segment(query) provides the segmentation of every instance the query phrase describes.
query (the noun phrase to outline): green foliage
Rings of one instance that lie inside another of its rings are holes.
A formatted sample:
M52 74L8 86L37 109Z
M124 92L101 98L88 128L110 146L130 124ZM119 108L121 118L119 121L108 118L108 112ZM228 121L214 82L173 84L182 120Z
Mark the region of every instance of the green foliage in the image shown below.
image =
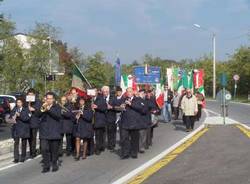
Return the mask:
M114 74L114 70L111 64L107 62L105 62L104 54L102 52L98 52L93 56L89 56L87 59L86 63L86 67L84 71L84 74L90 82L93 85L98 88L99 88L104 85L112 85L112 78Z

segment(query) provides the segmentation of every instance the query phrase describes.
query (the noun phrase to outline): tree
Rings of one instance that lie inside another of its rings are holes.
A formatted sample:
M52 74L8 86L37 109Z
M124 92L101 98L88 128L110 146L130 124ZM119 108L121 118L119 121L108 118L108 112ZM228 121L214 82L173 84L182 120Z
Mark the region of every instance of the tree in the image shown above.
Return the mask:
M100 88L104 85L110 85L111 79L113 72L111 74L111 70L114 68L107 62L105 62L105 58L103 53L102 52L98 52L92 56L88 56L86 64L86 69L85 67L84 73L87 78L90 82L91 84L98 88Z
M231 90L232 92L234 87L233 75L237 74L240 76L240 80L238 82L238 93L242 95L247 95L250 91L250 48L245 46L246 47L241 47L238 49L236 51L232 57L230 59L227 65L227 68L229 76L229 80L231 85Z

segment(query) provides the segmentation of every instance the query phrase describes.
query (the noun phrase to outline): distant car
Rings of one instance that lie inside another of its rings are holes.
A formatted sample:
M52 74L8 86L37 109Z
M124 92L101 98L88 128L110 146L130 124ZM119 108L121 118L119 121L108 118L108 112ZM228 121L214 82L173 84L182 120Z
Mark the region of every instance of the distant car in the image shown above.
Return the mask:
M16 101L16 97L11 95L0 95L0 122L4 122L4 121L6 114L9 114L11 110L15 107Z
M23 92L15 92L11 93L8 95L16 97L16 99L19 98L25 99L26 94Z
M15 107L16 101L16 97L12 95L0 95L0 105L2 100L2 102L7 101L9 103L10 109L11 110Z

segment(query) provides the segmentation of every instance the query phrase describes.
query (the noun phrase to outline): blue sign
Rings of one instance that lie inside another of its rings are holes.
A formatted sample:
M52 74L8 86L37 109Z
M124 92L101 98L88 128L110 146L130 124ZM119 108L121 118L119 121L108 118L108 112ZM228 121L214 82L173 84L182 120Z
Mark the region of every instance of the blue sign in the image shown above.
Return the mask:
M156 67L152 66L147 67L147 72L145 72L145 66L136 66L138 67L134 67L134 73L135 79L137 84L153 84L160 83L160 76L161 78L160 71L160 67Z
M222 86L222 87L226 87L227 85L227 77L226 73L222 73L220 78L220 82Z

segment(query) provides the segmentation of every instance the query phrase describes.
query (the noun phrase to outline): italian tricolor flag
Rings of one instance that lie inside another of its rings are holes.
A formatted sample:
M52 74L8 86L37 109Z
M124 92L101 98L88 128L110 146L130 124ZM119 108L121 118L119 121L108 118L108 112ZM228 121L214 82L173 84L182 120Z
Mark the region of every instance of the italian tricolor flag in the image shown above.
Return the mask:
M72 82L72 88L76 89L77 92L79 96L87 96L86 91L86 80L85 78L78 67L76 66L78 65L74 65L73 72L72 70L73 75Z
M157 83L156 86L155 97L156 95L156 102L159 108L162 109L164 105L164 94L163 90L164 92L164 87L162 83Z
M121 77L121 81L120 86L122 89L123 94L125 93L127 88L129 87L133 87L132 88L135 92L137 89L137 87L134 76L130 75L122 75Z
M198 70L194 70L194 86L197 92L198 90L205 98L204 83L204 70L202 69Z

